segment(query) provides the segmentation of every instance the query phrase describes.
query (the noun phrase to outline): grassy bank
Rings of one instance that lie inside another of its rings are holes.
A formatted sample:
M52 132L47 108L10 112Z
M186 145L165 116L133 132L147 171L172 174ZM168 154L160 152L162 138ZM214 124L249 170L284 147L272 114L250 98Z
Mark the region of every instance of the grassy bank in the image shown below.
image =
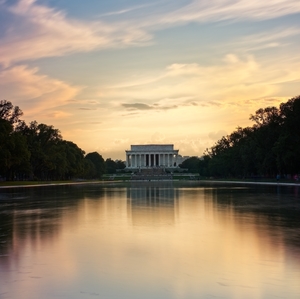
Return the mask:
M22 186L26 187L35 186L41 186L62 185L81 184L86 184L97 183L101 182L100 180L86 181L76 181L69 180L65 181L4 181L0 182L0 188L7 187L17 187Z

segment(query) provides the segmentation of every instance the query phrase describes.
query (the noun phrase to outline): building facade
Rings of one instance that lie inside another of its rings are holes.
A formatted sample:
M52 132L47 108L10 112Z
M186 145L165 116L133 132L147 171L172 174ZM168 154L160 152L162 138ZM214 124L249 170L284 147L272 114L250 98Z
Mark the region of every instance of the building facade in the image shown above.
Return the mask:
M178 168L178 154L179 150L174 150L174 144L149 144L147 145L131 145L131 149L126 151L126 168L131 169L153 168L157 167L170 168Z

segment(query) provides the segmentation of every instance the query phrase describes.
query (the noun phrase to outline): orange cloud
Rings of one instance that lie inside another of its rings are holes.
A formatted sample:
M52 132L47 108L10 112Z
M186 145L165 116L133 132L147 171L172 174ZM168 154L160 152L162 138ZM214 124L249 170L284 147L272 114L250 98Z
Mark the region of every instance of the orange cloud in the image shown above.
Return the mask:
M175 108L186 106L214 106L222 104L232 105L249 104L254 100L265 98L273 98L275 103L276 100L274 96L279 89L278 83L298 79L297 75L289 65L285 65L285 73L282 68L274 65L266 66L256 60L254 56L249 55L242 58L234 54L230 53L221 60L219 65L205 66L196 63L186 64L175 63L169 66L157 76L147 77L147 79L139 78L137 81L133 80L106 90L102 89L103 97L110 98L113 105L117 106L117 99L122 99L122 106L127 109L148 111L150 113L164 107Z
M25 112L25 117L34 116L43 113L59 106L65 105L67 101L76 96L80 91L82 87L72 86L64 82L38 73L38 68L31 68L31 69L24 65L20 65L14 67L5 69L4 71L0 72L0 88L2 91L2 97L9 101L13 102L14 105L19 105L21 109ZM66 116L69 114L65 112L58 112L53 112L57 117L62 115Z

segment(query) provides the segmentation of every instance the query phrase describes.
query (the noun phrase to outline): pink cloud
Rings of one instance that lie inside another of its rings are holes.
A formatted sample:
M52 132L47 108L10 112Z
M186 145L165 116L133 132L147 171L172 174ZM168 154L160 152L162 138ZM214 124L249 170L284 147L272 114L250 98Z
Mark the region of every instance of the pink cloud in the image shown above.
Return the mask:
M148 34L137 28L128 26L128 27L115 24L110 24L99 21L95 22L86 22L68 18L64 12L38 4L33 0L21 0L14 6L7 7L2 4L2 8L13 18L9 25L9 29L5 32L4 36L0 41L0 63L7 66L14 62L28 60L32 60L44 57L56 56L60 56L76 52L86 52L101 48L114 47L121 44L122 46L146 41L150 38Z
M23 111L26 117L39 114L45 111L49 111L56 107L64 105L71 99L77 95L80 91L82 87L72 86L60 80L48 77L48 76L39 74L37 68L31 68L31 69L24 65L20 65L14 67L8 68L0 73L0 82L1 96L5 99L12 102L14 105L18 105ZM68 116L65 113L64 116Z

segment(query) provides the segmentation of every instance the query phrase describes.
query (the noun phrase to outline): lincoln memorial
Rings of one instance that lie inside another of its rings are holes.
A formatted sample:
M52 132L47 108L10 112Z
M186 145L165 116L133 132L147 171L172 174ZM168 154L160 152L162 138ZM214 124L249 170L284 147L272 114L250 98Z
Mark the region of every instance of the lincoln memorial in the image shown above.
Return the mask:
M157 167L168 168L178 168L178 150L174 150L174 144L149 144L147 145L131 145L131 150L126 150L126 168L133 169L153 168Z

